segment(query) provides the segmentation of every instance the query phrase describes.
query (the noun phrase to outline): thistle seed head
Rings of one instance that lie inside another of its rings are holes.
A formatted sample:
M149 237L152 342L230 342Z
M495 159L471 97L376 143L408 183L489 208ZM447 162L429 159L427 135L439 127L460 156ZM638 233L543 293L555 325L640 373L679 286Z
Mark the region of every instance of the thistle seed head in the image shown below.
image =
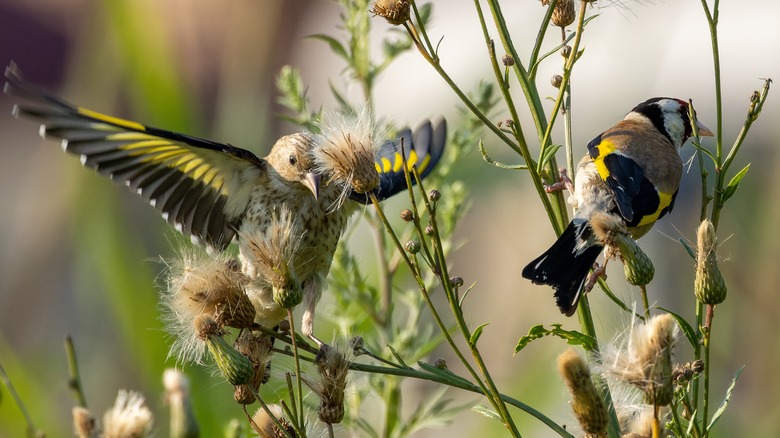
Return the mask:
M558 357L558 365L559 371L571 393L572 397L571 406L578 421L586 433L597 435L605 432L608 421L607 409L594 384L587 364L582 357L570 348Z
M177 259L167 263L167 287L161 300L164 311L164 321L167 329L175 339L169 353L183 362L199 362L204 352L203 345L197 334L193 329L195 318L202 315L210 316L219 326L242 328L250 327L255 317L255 309L246 293L247 277L238 270L239 262L224 254L211 255L198 248L182 248Z
M379 184L379 175L374 160L385 134L379 130L373 121L373 116L367 106L353 114L345 115L334 112L326 112L323 116L320 124L321 134L317 136L314 152L316 171L326 178L326 184L341 188L342 194L331 208L338 209L351 189L358 193L366 193L376 188Z
M120 390L115 401L114 406L107 411L103 418L103 424L104 430L103 435L107 438L142 437L147 437L151 436L153 424L153 416L151 410L146 406L144 397L140 393L130 391Z

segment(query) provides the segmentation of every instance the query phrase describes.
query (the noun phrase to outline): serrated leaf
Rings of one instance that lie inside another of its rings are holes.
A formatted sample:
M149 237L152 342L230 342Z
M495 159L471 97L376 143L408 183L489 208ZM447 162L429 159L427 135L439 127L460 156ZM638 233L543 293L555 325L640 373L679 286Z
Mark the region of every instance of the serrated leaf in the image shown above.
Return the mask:
M323 34L317 34L308 36L308 38L316 39L324 42L328 44L333 52L340 57L349 63L350 61L348 53L344 47L341 42L330 36Z
M737 380L744 369L743 365L736 373L727 389L725 394L724 399L719 407L713 415L712 418L706 430L708 433L717 422L725 411L727 407L733 392Z
M700 344L695 330L683 317L676 313L665 308L656 306L655 308L659 310L663 311L671 315L677 322L695 351L698 351L700 347Z
M750 164L748 164L733 177L728 184L723 193L721 197L721 202L725 202L727 200L735 193L741 181L747 173L750 167Z
M477 405L472 408L472 411L483 415L488 418L499 421L503 422L499 414L493 410L482 405Z
M590 336L574 330L565 330L561 328L561 324L553 324L551 329L547 329L541 324L532 327L529 331L528 335L521 337L515 348L515 354L527 346L532 341L543 337L552 335L560 338L566 340L567 344L572 345L577 345L581 346L587 350L593 350L596 346L596 342L594 338Z
M483 331L484 327L485 327L491 323L484 323L476 328L472 333L469 342L470 345L475 346Z

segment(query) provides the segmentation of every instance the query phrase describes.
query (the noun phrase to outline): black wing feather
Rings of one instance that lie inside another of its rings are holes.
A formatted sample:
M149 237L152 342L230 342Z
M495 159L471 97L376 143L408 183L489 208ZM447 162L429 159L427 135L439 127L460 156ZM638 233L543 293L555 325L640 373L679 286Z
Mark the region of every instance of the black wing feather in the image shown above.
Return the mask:
M396 139L384 142L378 151L375 163L380 176L380 185L373 191L379 201L384 200L406 189L407 187L403 166L404 158L409 166L416 166L421 178L425 177L436 167L442 156L445 148L447 128L445 119L441 119L435 127L427 120L420 124L413 133L408 128L401 131ZM352 191L350 195L350 199L367 204L371 202L369 196Z
M135 122L105 115L72 105L25 81L13 62L5 71L5 94L21 98L25 102L14 106L14 115L38 119L41 123L41 136L61 139L66 152L80 156L83 165L125 185L161 210L165 218L184 233L209 246L223 250L234 237L244 211L249 202L250 190L242 182L261 176L267 168L267 163L250 152L227 144L146 126Z

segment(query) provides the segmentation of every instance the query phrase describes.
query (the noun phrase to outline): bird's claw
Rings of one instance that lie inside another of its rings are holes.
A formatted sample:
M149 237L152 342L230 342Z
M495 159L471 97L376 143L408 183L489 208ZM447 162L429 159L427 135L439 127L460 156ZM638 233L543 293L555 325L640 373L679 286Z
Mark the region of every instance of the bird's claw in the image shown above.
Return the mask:
M573 181L569 178L567 170L564 168L559 169L559 182L544 186L546 193L552 193L560 191L567 190L571 193L574 193L574 188Z
M320 345L317 353L314 359L314 363L316 364L324 361L327 356L327 354L331 348L328 344L322 342L315 338L311 339Z
M596 263L594 265L593 271L587 280L583 289L583 292L586 293L590 292L595 286L599 279L602 278L607 279L606 270L607 260L605 260L605 263L601 266Z

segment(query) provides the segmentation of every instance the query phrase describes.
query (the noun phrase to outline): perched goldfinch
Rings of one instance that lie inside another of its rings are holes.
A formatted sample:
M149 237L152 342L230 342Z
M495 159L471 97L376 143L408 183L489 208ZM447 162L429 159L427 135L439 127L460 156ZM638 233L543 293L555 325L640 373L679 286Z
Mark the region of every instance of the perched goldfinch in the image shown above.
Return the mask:
M574 218L556 242L545 252L526 266L522 272L523 277L537 284L546 284L554 287L556 303L562 313L571 316L576 310L584 281L605 245L594 236L589 220L595 213L610 212L621 217L633 238L637 239L647 233L656 221L671 211L677 194L683 170L679 150L692 133L687 102L672 98L652 98L638 105L621 121L595 138L587 145L588 153L580 162L576 171L572 200L577 210ZM697 121L696 125L700 136L713 136L712 132Z
M315 306L322 293L336 247L350 216L359 204L370 202L367 193L374 192L380 201L406 189L402 152L409 167L416 166L422 177L429 174L442 156L446 137L446 124L443 119L435 128L427 120L413 132L404 129L396 140L376 139L367 113L358 119L343 119L323 127L323 135L301 132L282 137L272 147L267 157L261 159L251 152L231 145L155 128L71 105L24 81L12 63L5 71L5 93L25 101L14 107L14 115L37 119L41 124L40 134L45 137L61 139L63 150L80 157L81 164L123 184L162 212L164 218L185 235L215 251L222 251L232 242L238 243L243 272L253 281L258 277L255 235L290 253L269 255L292 263L292 275L303 296L304 309L302 332L313 339L313 322ZM269 328L275 327L286 315L286 311L267 297L271 292L259 286L247 292L257 311L257 322ZM269 236L276 228L284 230L275 241ZM287 218L281 226L273 224Z

